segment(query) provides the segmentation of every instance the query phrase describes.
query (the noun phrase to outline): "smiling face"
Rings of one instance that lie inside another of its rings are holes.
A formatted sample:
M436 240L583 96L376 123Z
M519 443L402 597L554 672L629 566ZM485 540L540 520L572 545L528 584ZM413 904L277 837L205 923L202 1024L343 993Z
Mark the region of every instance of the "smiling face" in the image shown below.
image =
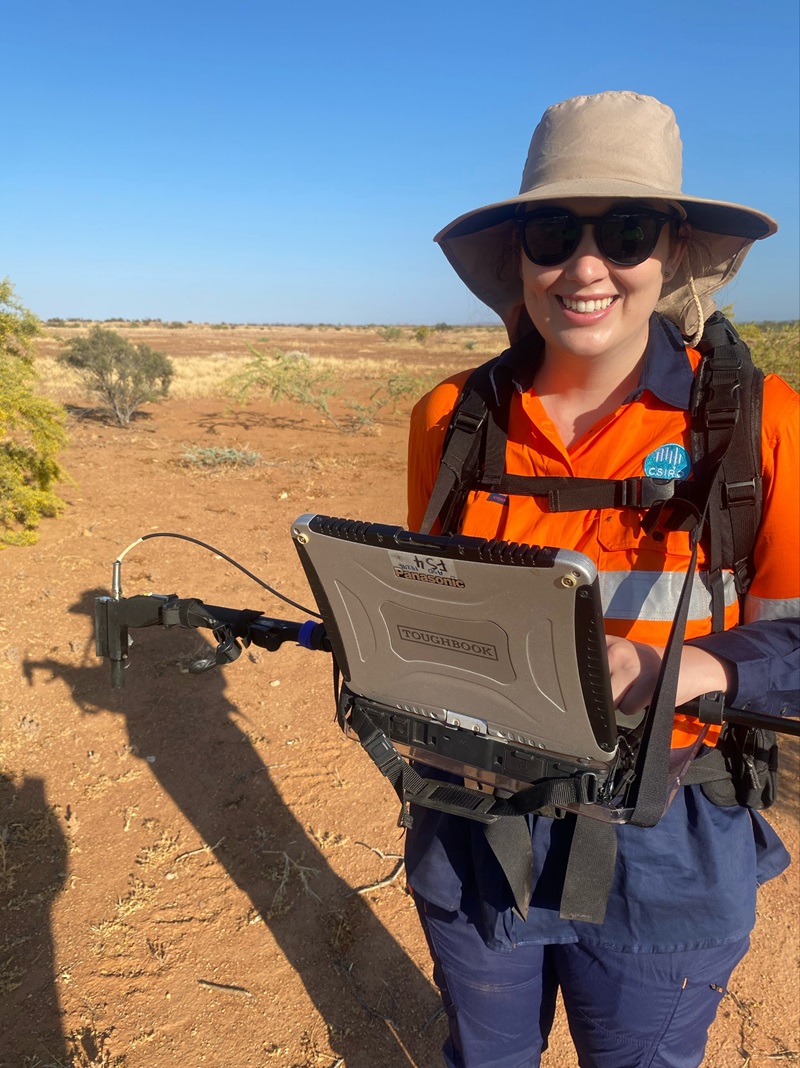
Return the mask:
M582 362L599 360L616 362L623 369L632 367L643 354L648 339L649 319L660 297L665 270L674 272L683 254L684 243L674 238L669 225L663 228L652 255L642 263L632 266L619 266L604 258L595 242L594 226L586 226L575 252L564 263L545 267L534 264L521 250L520 265L526 309L545 342L545 358ZM552 206L567 209L578 216L599 216L619 205L619 201L576 198L558 202ZM664 210L665 205L647 201L647 206Z

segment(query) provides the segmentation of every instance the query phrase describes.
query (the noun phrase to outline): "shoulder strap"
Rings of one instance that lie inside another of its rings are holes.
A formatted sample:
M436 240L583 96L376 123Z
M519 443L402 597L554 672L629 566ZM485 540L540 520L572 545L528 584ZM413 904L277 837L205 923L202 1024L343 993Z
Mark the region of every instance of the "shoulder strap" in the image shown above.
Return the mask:
M762 510L761 445L761 417L764 374L753 363L749 350L732 325L719 311L708 320L699 348L703 357L696 376L691 401L691 440L695 479L702 485L713 479L708 519L709 571L712 599L712 626L715 631L724 627L724 596L722 572L726 568L733 572L737 593L743 598L752 580L752 554Z
M508 395L496 399L493 373L503 355L485 363L474 370L464 385L453 412L446 436L438 474L421 526L421 533L429 533L434 523L438 518L442 533L453 533L469 489L486 465L487 442L491 442L489 462L494 468L499 464L498 478L504 467L511 380L509 376L498 376L508 388Z

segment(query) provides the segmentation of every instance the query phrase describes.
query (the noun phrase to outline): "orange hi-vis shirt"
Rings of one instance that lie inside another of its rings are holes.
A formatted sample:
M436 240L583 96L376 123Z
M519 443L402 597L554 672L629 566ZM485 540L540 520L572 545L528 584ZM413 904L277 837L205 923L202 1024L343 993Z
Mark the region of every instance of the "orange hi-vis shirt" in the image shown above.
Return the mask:
M642 510L613 508L551 513L546 498L473 491L469 495L459 523L459 533L485 538L574 549L586 554L598 567L606 633L657 646L666 645L692 551L687 531L645 534L641 526ZM641 385L618 409L592 426L567 449L533 387L516 389L512 398L506 454L506 472L525 476L567 476L618 480L645 475L644 462L666 446L682 446L690 457L689 390L701 355L691 348L681 352L662 344L648 345ZM769 374L765 380L762 425L763 514L754 552L755 577L746 599L744 622L797 615L800 602L800 396L779 377ZM454 406L471 371L464 371L440 384L418 402L411 417L408 476L409 530L419 530L436 479L444 440ZM706 556L701 543L691 597L685 640L711 633L711 609ZM677 714L672 742L674 748L692 745L704 727L694 718ZM740 610L732 573L724 576L726 631L740 622ZM705 742L713 745L719 728L710 728Z

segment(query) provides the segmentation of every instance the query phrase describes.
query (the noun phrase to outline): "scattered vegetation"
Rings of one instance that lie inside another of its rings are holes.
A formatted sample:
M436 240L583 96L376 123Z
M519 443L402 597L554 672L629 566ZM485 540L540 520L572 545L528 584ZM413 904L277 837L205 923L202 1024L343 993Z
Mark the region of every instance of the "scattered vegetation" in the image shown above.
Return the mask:
M800 388L800 322L796 321L775 323L749 323L737 324L737 331L750 348L754 362L766 372L778 373L795 389Z
M196 467L207 469L225 467L229 468L250 467L257 465L261 458L259 452L243 450L233 447L217 447L185 446L183 454L179 461L183 466Z
M401 327L397 326L383 326L376 329L376 333L386 342L400 340L403 336L403 331Z
M390 404L392 414L396 414L401 400L405 398L415 399L423 395L433 383L409 372L400 372L391 376L371 394L366 405L351 400L347 406L352 413L350 429L359 429L373 426L379 413Z
M60 362L70 367L75 371L89 393L100 399L101 408L121 426L129 426L132 416L142 405L167 396L174 371L172 363L167 355L144 344L134 344L114 331L95 325L86 336L72 339L58 358Z
M33 366L31 344L40 330L39 320L16 299L11 282L0 279L0 546L30 544L36 540L36 531L42 517L57 515L64 503L55 493L54 487L65 475L58 461L58 452L66 443L64 424L65 414L62 407L38 394L38 380Z
M331 408L331 399L340 395L342 386L337 384L334 369L316 366L307 352L295 351L266 353L249 346L253 358L242 371L228 379L228 389L238 400L246 400L252 392L267 393L274 402L285 400L311 408L342 432L355 431L374 426L379 413L391 405L392 414L396 412L401 399L411 396L415 398L424 392L427 384L424 379L410 372L398 372L380 383L364 404L352 399L343 399L338 407L346 409L346 415L336 414Z
M330 411L329 400L339 392L339 387L333 384L333 372L315 367L307 353L298 350L262 352L248 345L253 356L242 372L229 379L230 391L240 400L246 399L253 391L267 393L275 403L285 400L312 408L338 428L341 426Z

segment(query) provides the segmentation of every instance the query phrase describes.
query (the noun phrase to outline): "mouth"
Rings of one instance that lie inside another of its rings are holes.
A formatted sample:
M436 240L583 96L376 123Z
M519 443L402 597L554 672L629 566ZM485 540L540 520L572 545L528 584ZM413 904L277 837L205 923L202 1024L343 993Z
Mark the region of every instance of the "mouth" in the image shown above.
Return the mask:
M562 307L570 311L585 314L595 313L607 309L619 298L616 296L593 298L589 299L585 298L572 298L564 296L558 296L557 298Z

